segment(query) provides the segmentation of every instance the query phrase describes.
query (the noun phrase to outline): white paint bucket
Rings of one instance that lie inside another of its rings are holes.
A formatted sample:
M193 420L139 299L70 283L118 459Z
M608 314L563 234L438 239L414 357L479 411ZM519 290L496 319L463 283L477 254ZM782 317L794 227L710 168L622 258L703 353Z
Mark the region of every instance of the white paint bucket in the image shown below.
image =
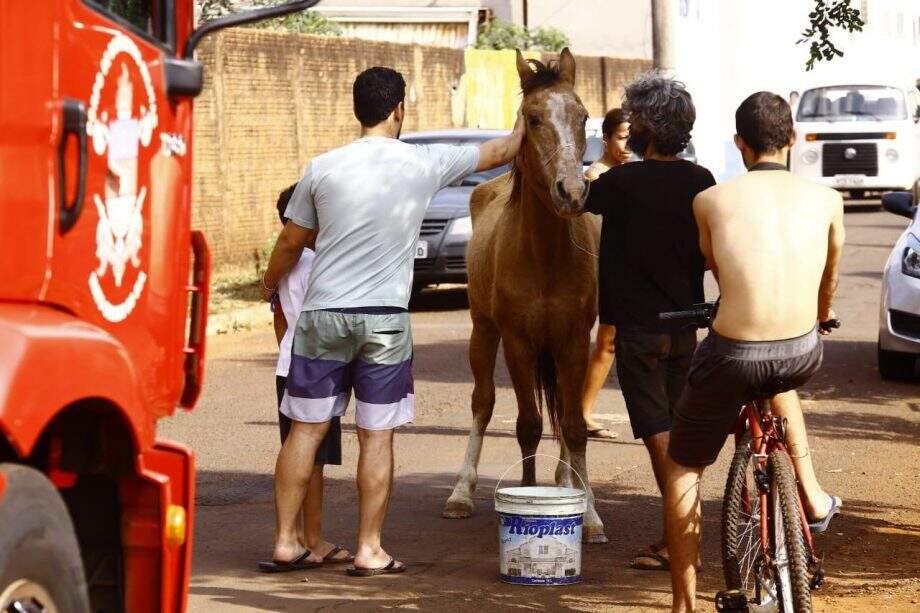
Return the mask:
M564 487L533 487L495 488L495 507L500 516L499 533L501 580L508 583L527 585L566 585L581 582L581 549L583 516L587 506L585 490Z

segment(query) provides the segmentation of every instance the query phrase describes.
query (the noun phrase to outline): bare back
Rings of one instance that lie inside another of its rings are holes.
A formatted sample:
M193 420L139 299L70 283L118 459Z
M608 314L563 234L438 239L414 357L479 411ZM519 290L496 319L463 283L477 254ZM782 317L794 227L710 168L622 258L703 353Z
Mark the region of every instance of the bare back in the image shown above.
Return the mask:
M701 235L701 247L719 281L721 301L714 327L720 335L740 340L775 340L795 337L806 333L814 327L819 316L819 292L826 283L836 284L836 267L843 238L842 199L837 192L802 179L785 171L768 170L751 172L701 193L693 204Z

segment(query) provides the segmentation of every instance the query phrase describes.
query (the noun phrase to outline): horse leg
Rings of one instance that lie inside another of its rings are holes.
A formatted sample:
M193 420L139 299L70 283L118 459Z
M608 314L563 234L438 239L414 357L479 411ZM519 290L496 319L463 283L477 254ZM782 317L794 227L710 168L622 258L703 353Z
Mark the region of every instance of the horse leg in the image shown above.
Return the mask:
M474 378L474 386L471 405L473 417L465 458L456 485L443 510L443 516L447 518L466 518L472 515L473 508L472 497L478 481L477 469L483 442L484 433L492 416L495 399L494 370L498 345L500 338L498 331L492 323L485 319L474 322L469 348L469 359Z
M543 420L536 402L535 387L535 379L536 357L527 340L508 336L502 339L507 366L513 383L518 406L516 432L523 459L521 486L531 486L536 484L535 470L536 465L534 456L542 436Z
M566 487L573 487L572 472L570 468L571 462L571 458L567 447L564 438L559 440L560 450L560 454L555 473L555 482L557 486Z
M590 543L607 543L603 524L595 508L594 496L590 485L586 460L587 428L580 401L586 371L590 338L586 334L582 342L569 342L561 352L557 364L562 401L562 442L573 470L580 478L576 486L585 490L587 498L587 509L584 517L583 540Z

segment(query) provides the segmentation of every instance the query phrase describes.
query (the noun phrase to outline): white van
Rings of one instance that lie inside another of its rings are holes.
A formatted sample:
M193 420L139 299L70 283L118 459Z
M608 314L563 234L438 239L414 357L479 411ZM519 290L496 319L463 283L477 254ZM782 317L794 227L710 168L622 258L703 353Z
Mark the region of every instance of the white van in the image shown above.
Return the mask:
M844 192L845 197L858 200L879 198L882 192L897 190L915 190L920 171L920 93L915 86L899 87L878 83L874 84L832 85L802 91L795 113L796 142L791 153L790 167L793 172Z

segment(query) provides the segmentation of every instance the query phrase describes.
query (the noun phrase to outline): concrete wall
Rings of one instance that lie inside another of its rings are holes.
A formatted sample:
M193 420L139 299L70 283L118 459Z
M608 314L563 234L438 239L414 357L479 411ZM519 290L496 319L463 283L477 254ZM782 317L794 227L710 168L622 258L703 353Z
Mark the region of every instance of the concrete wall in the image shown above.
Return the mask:
M490 121L475 121L482 127L508 127L517 104L519 85L514 77L497 78L489 75L513 75L514 53L471 51L480 57L477 79L492 83L471 94L463 83L468 61L463 51L444 48L391 44L356 39L315 37L240 28L206 39L197 54L205 66L206 86L195 104L193 224L207 233L216 269L231 264L250 264L261 254L280 227L274 205L278 192L298 179L309 158L347 143L359 135L359 126L352 113L351 87L355 76L367 67L385 64L403 72L408 84L406 131L462 127L491 107ZM578 57L577 89L593 117L619 102L623 82L650 66L644 61ZM495 71L482 70L484 52Z

